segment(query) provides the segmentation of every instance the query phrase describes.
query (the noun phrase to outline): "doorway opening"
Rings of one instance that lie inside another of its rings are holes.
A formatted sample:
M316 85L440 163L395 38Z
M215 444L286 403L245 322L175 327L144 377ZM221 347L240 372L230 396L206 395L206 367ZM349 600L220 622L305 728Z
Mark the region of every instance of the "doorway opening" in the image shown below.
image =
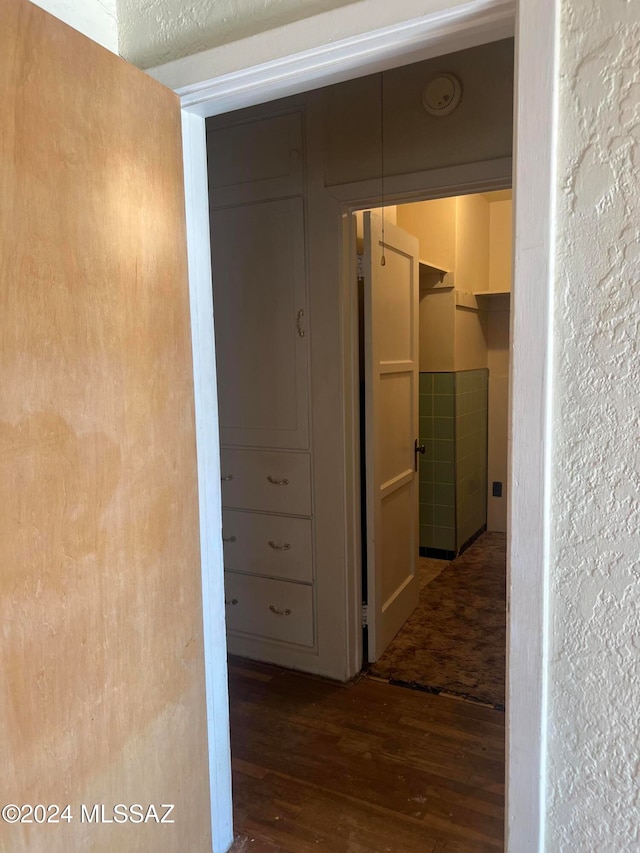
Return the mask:
M345 212L379 198L380 180L367 177L379 159L380 137L370 133L381 121L378 74L208 121L208 138L214 294L217 340L226 580L229 586L227 617L234 653L344 680L357 674L362 664L360 625L361 593L360 549L362 545L359 490L358 315L350 244L336 240ZM510 153L513 41L505 40L387 72L385 83L397 106L388 117L390 132L398 125L404 129L388 147L387 197L399 203L425 197L445 198L452 192L489 192L511 184L511 162ZM425 81L434 70L453 63L469 83L467 116L456 123L432 126L419 98ZM477 132L457 145L466 120ZM452 146L466 162L449 165ZM495 111L488 117L478 104L484 98ZM268 614L260 612L266 599L272 597ZM416 171L402 171L408 158ZM438 134L428 149L423 143ZM265 548L254 554L258 540ZM417 299L418 273L413 288Z
M351 280L341 281L340 266L351 261L350 247L341 253L339 239L342 212L378 196L379 181L367 177L371 164L369 125L378 108L376 80L351 80L338 94L311 93L208 122L209 137L212 247L221 440L225 584L229 649L236 657L234 674L252 686L280 679L260 668L264 662L344 681L359 673L362 661L359 610L361 576L357 554L363 544L358 531L361 518L350 511L360 498L348 479L360 456L357 407L349 411L350 423L344 421L344 374L352 375L347 393L357 392L357 337L349 334L359 317L351 308L356 293ZM413 142L416 171L388 177L388 193L400 201L444 195L453 188L490 192L511 183L511 157L496 157L438 168L434 153ZM512 57L511 42L464 51L463 64L492 69L495 78ZM500 92L505 114L499 130L485 128L484 155L510 152L510 91ZM422 80L411 79L416 70L404 66L393 80L398 95L420 91ZM497 758L480 784L493 785L505 764ZM355 102L365 114L365 124L346 121ZM238 657L261 663L237 664ZM419 125L423 112L411 119ZM241 761L252 764L250 752ZM492 826L493 840L501 828ZM362 790L365 799L376 792Z
M506 603L506 490L512 228L511 190L499 190L396 205L357 215L355 235L358 258L359 331L362 464L363 560L363 592L367 615L372 608L372 643L364 626L363 656L366 672L391 683L463 697L505 710ZM382 214L387 231L382 243ZM404 504L401 513L394 509L400 500Z
M511 476L521 487L510 496L510 623L521 626L509 638L508 849L535 851L544 843L547 635L547 576L549 528L552 385L551 371L557 88L557 2L507 4L494 0L446 9L444 25L441 10L406 21L406 10L391 6L384 24L375 15L367 30L352 27L340 10L328 16L322 30L301 46L296 26L283 28L276 49L266 51L270 61L248 59L244 43L229 56L216 51L155 69L152 74L179 93L182 108L188 248L198 446L208 723L212 788L212 825L221 851L227 846L231 822L224 647L216 641L224 627L220 524L218 424L211 311L211 279L206 180L205 118L299 92L319 84L351 79L355 70L367 73L441 52L445 43L450 50L511 34L516 7L515 181L515 301L513 307L513 374L521 390L512 397L514 428L512 435ZM374 192L361 194L364 205L376 205ZM345 412L351 411L347 386ZM350 35L333 42L336 32ZM532 406L537 417L527 417ZM354 658L361 656L356 643Z

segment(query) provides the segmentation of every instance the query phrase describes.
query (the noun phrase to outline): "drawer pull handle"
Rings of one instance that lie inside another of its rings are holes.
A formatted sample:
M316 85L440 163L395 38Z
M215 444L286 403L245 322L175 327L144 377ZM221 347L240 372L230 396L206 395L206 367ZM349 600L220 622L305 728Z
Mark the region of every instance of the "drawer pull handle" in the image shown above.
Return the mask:
M291 549L291 545L288 543L281 545L276 544L274 541L269 540L268 543L269 547L275 550L287 551Z
M305 338L305 330L303 326L304 310L300 309L297 314L296 321L297 332L300 338Z
M231 600L227 600L225 597L225 604L234 606L238 604L238 599L236 598L232 598Z
M269 610L275 614L280 615L287 616L291 615L292 611L288 608L284 610L278 610L274 605L270 605Z
M234 479L234 475L233 474L229 474L229 475L221 477L221 481L225 482L227 481L231 481Z
M233 543L237 541L237 539L235 536L225 537L223 535L223 542Z
M273 478L270 474L267 478L268 482L274 485L285 486L289 484L289 480L285 478L279 479Z

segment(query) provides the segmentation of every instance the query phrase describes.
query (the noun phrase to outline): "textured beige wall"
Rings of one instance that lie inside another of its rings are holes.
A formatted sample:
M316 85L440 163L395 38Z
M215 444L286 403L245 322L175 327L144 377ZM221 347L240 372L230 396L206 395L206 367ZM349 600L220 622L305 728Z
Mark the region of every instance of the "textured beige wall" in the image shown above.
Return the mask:
M550 691L548 761L548 849L555 851L632 851L640 849L638 830L638 739L637 710L640 705L640 674L638 650L640 631L640 381L640 194L637 187L640 164L640 13L638 2L611 0L564 0L561 19L558 165L557 256L555 305L554 422L551 596Z
M313 45L327 44L342 38L395 24L398 19L398 5L382 0L268 0L147 0L117 0L120 47L121 53L127 60L140 67L147 68L240 40L248 40L241 53L249 51L253 61L263 61L282 54L278 30L283 25L300 23L296 30L297 49L302 50ZM467 0L402 0L401 16L408 21L426 14L465 5ZM269 32L268 44L255 45L261 35ZM289 45L284 53L292 53ZM71 3L85 0L65 0Z
M440 268L453 272L456 289L469 291L487 289L489 266L489 202L481 195L468 195L397 206L398 224L419 238L421 258ZM421 370L425 371L478 369L487 366L486 328L482 312L455 307L455 293L449 293L449 299L434 291L421 294L420 319L421 352L420 357Z
M117 0L121 53L129 61L141 67L146 68L243 38L349 4L343 0L224 0L190 0L186 3L181 0Z
M436 267L449 271L453 270L455 265L456 223L456 199L453 197L397 206L397 225L418 237L420 246L420 258Z

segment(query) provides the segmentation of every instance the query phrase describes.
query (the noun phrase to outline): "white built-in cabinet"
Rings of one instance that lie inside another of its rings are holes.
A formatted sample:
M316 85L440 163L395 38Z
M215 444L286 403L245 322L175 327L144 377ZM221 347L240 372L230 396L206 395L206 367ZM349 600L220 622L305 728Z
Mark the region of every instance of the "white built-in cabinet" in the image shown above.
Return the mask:
M213 286L220 429L226 607L229 651L269 660L276 646L280 663L287 658L282 649L312 649L316 645L309 376L309 319L308 315L303 113L295 111L248 121L218 125L208 130Z

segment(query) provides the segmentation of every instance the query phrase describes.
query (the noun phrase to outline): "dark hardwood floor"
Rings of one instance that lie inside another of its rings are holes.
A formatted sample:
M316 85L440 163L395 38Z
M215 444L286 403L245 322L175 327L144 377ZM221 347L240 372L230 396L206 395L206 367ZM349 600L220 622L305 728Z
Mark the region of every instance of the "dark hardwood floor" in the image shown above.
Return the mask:
M491 708L449 697L433 695L364 678L346 686L265 665L231 659L229 666L235 838L234 851L285 851L289 853L432 853L451 850L460 853L496 853L503 850L504 790L504 713Z

